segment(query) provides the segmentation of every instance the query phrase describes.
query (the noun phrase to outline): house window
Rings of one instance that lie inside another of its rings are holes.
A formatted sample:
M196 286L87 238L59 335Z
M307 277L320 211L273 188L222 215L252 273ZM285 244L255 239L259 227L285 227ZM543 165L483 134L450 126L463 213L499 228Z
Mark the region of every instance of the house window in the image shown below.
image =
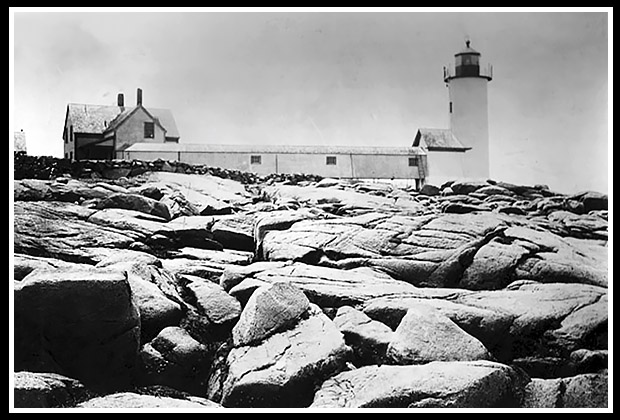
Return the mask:
M64 155L65 159L68 159L69 157L69 153L65 153Z
M250 163L254 165L261 165L262 163L262 159L260 155L251 155L250 159Z
M72 162L73 158L73 152L70 152L69 154L69 158Z
M144 122L144 138L154 138L154 123L152 122Z
M72 143L74 139L74 137L73 126L72 125L70 126L69 139Z
M337 160L336 156L326 156L326 165L335 165L337 164Z
M411 167L417 167L419 164L418 157L409 157L408 162L408 166Z
M63 135L64 143L67 144L68 142L67 129L65 126L63 130Z

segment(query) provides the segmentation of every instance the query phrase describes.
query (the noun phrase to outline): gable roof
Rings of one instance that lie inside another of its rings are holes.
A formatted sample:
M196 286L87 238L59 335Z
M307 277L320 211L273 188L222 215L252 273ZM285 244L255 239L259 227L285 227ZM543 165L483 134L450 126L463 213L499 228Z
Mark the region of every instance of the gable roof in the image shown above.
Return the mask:
M237 145L225 144L215 144L187 143L183 144L177 143L136 143L124 150L131 152L202 152L222 153L275 154L353 154L380 155L426 155L425 151L419 147L356 147L334 146L263 145L241 144Z
M139 107L121 107L113 105L99 105L71 103L67 105L67 113L66 118L70 118L75 133L101 134L113 130L129 117ZM146 109L142 107L148 115L154 119L166 132L166 137L180 138L179 133L172 113L169 109L153 108Z
M124 109L113 121L112 120L104 132L109 132L114 130L130 117L133 114L139 109L141 109L158 125L166 132L166 129L161 123L158 118L154 117L149 111L142 106L138 106L136 107L128 108Z
M463 151L463 152L472 148L463 145L449 129L442 129L420 128L417 133L413 143L413 147L425 147L430 151Z
M165 136L172 138L178 138L180 137L173 114L170 109L154 108L148 108L148 112L156 119L158 120L161 126L165 128L166 132Z
M100 134L104 132L108 124L118 116L124 110L120 107L116 106L108 106L71 103L67 105L67 114L66 118L70 118L75 133L79 133Z

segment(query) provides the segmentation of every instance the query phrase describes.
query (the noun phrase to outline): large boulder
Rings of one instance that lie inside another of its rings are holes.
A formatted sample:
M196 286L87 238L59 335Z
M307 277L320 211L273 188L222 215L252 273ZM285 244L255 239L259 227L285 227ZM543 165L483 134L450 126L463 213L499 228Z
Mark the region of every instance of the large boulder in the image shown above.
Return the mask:
M233 344L237 347L250 345L262 340L275 333L295 325L310 308L310 303L302 291L289 283L280 282L258 288L249 299L242 312L239 320L232 331Z
M139 312L134 302L126 273L99 269L84 270L58 269L54 271L35 271L14 285L15 370L24 370L54 372L77 379L90 387L106 389L130 383L140 343L140 323Z
M89 391L82 383L74 379L61 375L53 373L40 373L34 372L23 371L14 373L14 408L42 408L73 407L78 403L89 399L93 393Z
M572 197L579 200L583 204L585 213L594 210L608 210L608 196L604 194L597 192L592 191L588 191L576 195Z
M97 267L117 270L127 272L128 280L137 306L140 313L141 323L142 342L147 342L166 326L178 325L183 313L183 308L180 303L181 299L169 285L163 289L172 292L170 298L159 288L157 283L162 284L163 280L158 280L162 275L159 260L149 255L140 258L134 258L127 260L120 258L120 256L110 257L98 263Z
M217 284L198 277L184 275L182 278L191 301L194 302L196 307L202 315L206 316L210 323L223 326L230 325L237 321L241 313L242 308L239 302L232 296L227 293L222 287Z
M497 407L519 407L522 390L529 379L506 365L485 361L471 362L432 362L427 364L406 366L372 365L341 373L325 381L316 393L311 408L474 408Z
M175 389L192 393L197 395L202 394L206 391L209 369L209 351L206 347L191 337L184 329L177 327L166 327L150 342L143 347L140 354L141 364L141 382L148 384L156 384L169 386Z
M450 188L451 187L455 194L469 194L478 190L489 186L488 182L470 181L458 181L451 184Z
M447 317L467 333L482 342L486 348L492 351L505 339L506 332L512 323L514 317L501 311L480 308L455 302L458 297L472 293L456 289L418 289L415 293L387 296L369 300L362 306L363 312L371 318L382 322L393 329L397 328L409 309L416 309L439 313Z
M363 364L379 364L387 362L386 353L388 347L394 336L392 329L383 323L373 320L362 312L349 306L341 306L337 311L333 321L339 330L343 333L346 343L353 349L355 356L355 362Z
M223 246L213 238L213 234L211 230L214 220L212 216L183 216L175 219L166 224L166 231L160 233L169 238L175 244L177 248L190 247L204 249L209 249L222 250Z
M570 377L551 379L540 379L536 378L526 385L522 406L525 408L608 408L608 374L606 372L597 374L583 374Z
M253 230L255 219L254 215L246 214L241 215L223 216L216 218L211 230L215 239L226 248L244 251L254 251L255 245L254 243Z
M209 387L208 397L220 401L225 407L305 407L311 403L314 387L330 376L343 369L351 351L345 343L342 335L330 320L317 306L312 306L307 317L299 321L295 327L270 336L258 344L233 348L227 355L224 368L228 375L213 375Z
M462 361L491 359L491 355L481 342L461 329L451 320L434 309L421 307L409 309L396 330L394 336L387 349L387 357L397 364L421 364L436 361Z

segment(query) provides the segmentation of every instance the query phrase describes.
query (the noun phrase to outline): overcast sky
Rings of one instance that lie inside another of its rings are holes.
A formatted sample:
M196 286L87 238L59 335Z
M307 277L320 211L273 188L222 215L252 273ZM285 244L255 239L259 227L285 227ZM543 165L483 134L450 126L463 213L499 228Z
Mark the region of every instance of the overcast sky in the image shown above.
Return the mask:
M410 146L419 127L448 128L448 93L442 78L442 67L453 62L453 54L463 47L465 36L494 68L494 79L489 85L489 128L491 148L491 178L523 184L545 183L561 193L587 190L608 191L608 16L606 12L548 13L426 13L412 12L329 13L325 12L201 13L136 13L18 12L14 14L14 102L10 114L11 131L25 130L29 153L62 156L62 131L67 102L115 105L117 92L125 93L125 105L135 105L136 88L143 88L144 105L172 109L183 141L188 143L348 145Z

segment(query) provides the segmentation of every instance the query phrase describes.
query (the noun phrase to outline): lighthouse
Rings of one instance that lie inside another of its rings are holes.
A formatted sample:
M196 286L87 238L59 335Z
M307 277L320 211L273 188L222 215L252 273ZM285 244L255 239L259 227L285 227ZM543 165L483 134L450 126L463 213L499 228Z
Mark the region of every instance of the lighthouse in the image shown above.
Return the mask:
M468 39L464 49L454 55L454 65L444 67L444 81L448 89L449 97L449 107L450 131L465 147L469 148L462 161L462 173L464 178L475 180L483 180L489 178L489 149L487 85L492 79L492 69L490 65L482 66L480 62L481 54L472 48Z

